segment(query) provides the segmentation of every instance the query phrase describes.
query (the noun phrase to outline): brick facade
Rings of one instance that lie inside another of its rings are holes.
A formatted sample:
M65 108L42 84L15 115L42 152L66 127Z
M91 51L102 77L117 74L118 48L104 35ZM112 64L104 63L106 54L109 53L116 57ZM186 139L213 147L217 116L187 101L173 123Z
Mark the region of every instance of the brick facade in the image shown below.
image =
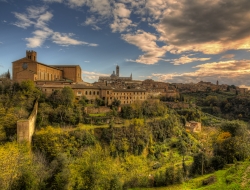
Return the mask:
M18 82L22 82L23 80L42 81L52 81L69 80L73 82L80 82L82 81L81 76L81 69L79 65L63 66L64 65L52 66L48 65L38 62L37 61L37 53L34 51L26 51L26 57L23 58L13 62L12 65L12 71L13 81Z

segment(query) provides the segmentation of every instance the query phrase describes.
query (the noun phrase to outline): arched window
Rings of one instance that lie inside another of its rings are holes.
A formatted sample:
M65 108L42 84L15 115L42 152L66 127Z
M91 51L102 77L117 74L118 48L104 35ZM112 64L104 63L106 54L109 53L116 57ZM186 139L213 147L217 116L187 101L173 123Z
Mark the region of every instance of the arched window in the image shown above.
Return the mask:
M88 93L89 92L85 91L85 95L88 95Z

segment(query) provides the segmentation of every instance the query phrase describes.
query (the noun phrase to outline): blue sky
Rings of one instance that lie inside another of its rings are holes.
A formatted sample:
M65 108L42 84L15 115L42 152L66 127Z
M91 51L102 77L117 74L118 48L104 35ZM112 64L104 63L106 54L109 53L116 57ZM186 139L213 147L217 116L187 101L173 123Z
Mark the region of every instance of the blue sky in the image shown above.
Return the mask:
M173 83L178 82L186 83L204 81L209 81L215 83L218 79L221 84L232 84L240 86L250 86L250 27L249 23L250 17L250 0L205 0L201 1L193 0L21 0L0 0L0 73L5 72L12 67L12 62L25 56L25 50L35 50L38 54L38 61L47 64L69 64L80 65L82 69L82 77L84 81L91 82L97 81L99 76L110 75L118 63L120 67L120 75L129 77L132 72L134 79L141 80L151 78L155 80Z

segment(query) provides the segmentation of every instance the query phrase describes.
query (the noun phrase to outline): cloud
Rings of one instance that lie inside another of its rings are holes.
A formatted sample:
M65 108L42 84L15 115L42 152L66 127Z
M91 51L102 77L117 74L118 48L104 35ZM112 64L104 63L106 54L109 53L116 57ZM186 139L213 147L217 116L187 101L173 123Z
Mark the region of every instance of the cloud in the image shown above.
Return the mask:
M199 51L208 54L217 54L230 49L250 49L250 28L248 24L250 17L250 1L246 0L231 1L223 0L207 1L185 0L180 1L168 1L167 7L164 11L161 18L159 20L159 24L154 24L154 26L161 35L160 40L164 41L166 44L171 45L171 49L176 48L178 53L185 51Z
M148 13L153 17L150 17L154 20L156 20L162 17L163 12L167 7L167 3L168 5L169 1L163 0L156 0L152 1L147 1L145 5L145 8Z
M26 14L16 13L18 12L13 12L13 13L18 20L19 21L12 24L18 27L23 28L25 29L35 23L31 21Z
M84 25L93 25L97 23L99 21L92 15L91 17L87 17L87 18L84 23Z
M124 34L122 35L122 39L131 44L135 45L145 53L144 55L140 55L138 59L132 61L139 63L146 64L154 64L158 62L165 54L167 50L166 51L166 46L159 47L156 42L158 40L156 35L141 30L137 30L137 32L133 34Z
M111 6L109 0L76 0L68 0L67 4L72 8L86 6L88 6L90 10L88 10L92 13L96 13L102 16L103 17L109 17L111 14Z
M112 32L121 32L126 31L129 26L132 26L132 21L130 19L126 18L115 18L114 22L111 24L110 25L111 30L112 28Z
M250 90L250 86L243 85L239 85L240 88L248 88L246 89Z
M90 26L92 26L92 30L101 30L101 28L96 25L100 20L101 19L98 19L94 16L92 15L91 17L87 17L84 23L81 24L84 26L92 25Z
M33 25L35 29L32 33L34 37L24 38L27 42L27 47L32 48L41 47L46 40L50 40L54 43L62 46L77 45L81 45L98 46L98 44L83 42L85 41L78 40L71 38L75 35L72 33L62 33L54 31L48 27L48 22L53 18L53 14L50 12L46 10L49 8L45 7L47 6L37 7L32 6L27 8L27 13L25 14L15 12L13 13L17 19L18 21L13 24L17 26L25 29Z
M108 76L110 75L101 73L95 72L93 72L82 70L82 73L83 79L87 79L92 80L100 78L98 77L101 76Z
M92 28L92 30L103 30L101 28L96 25L93 25Z
M166 74L160 73L154 73L151 75L159 79L160 80L169 82L182 83L198 82L202 80L205 81L213 81L218 79L220 83L229 84L241 85L244 84L248 86L250 86L250 81L248 80L250 73L250 60L231 60L229 61L225 61L209 63L198 65L194 67L195 71L191 72L181 73L170 73Z
M115 6L114 11L113 9L113 14L117 17L125 18L129 18L130 17L131 11L128 9L127 9L125 4L121 3L116 3Z
M54 32L52 36L52 41L57 44L64 46L75 45L86 45L89 43L82 41L80 41L70 38L71 34L66 34L64 33L62 34L58 32Z
M129 9L127 9L125 4L121 3L117 3L115 4L114 5L113 14L114 20L112 24L110 24L110 28L112 29L112 32L120 32L129 31L128 27L131 26L137 26L134 24L132 24L132 20L129 19L131 12Z
M3 42L0 42L0 44L3 44Z
M100 45L94 43L91 43L87 45L90 46L95 47Z
M220 59L230 59L234 58L235 54L225 54L227 55L223 55Z
M180 65L190 63L196 61L206 61L212 59L210 58L194 58L196 57L192 58L188 57L190 56L184 55L178 59L171 59L173 60L169 61L175 65Z
M57 2L58 3L62 3L64 1L62 0L43 0L44 2L51 3Z

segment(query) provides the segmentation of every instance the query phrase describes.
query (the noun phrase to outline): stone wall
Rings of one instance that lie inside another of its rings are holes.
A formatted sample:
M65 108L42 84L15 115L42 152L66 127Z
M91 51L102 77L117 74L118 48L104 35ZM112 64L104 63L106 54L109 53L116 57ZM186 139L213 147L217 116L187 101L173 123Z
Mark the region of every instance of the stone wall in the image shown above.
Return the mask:
M33 110L30 115L28 119L22 119L17 121L17 141L19 142L26 141L30 143L31 143L32 139L32 136L35 130L35 126L37 114L38 108L38 103L37 100L34 106Z
M101 106L97 108L93 107L85 107L85 110L84 108L85 113L90 114L104 113L108 113L108 112L112 111L109 107Z

